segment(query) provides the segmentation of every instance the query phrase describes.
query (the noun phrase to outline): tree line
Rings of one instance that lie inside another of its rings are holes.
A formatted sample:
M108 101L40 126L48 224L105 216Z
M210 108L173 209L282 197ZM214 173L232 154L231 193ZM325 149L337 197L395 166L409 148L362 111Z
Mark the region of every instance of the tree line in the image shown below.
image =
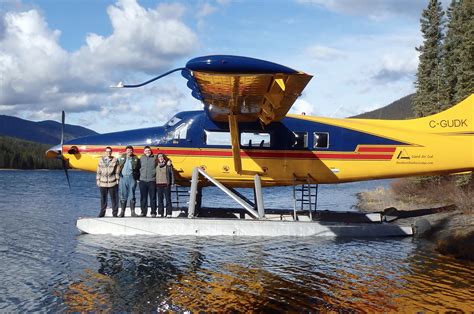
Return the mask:
M46 159L46 150L50 147L49 145L32 142L10 137L0 136L0 168L15 169L62 169L62 164L60 160L54 159Z
M430 0L428 6L422 13L421 20L421 30L424 40L422 45L415 49L420 52L419 63L415 82L416 92L413 98L413 108L416 115L422 117L442 111L456 104L474 92L474 0L452 0L445 13L442 7L441 2L437 0Z
M472 94L474 90L474 0L452 0L446 11L442 8L441 2L437 0L430 0L420 19L422 36L424 40L422 45L416 48L420 52L415 84L416 92L412 100L413 110L417 117L422 117L437 113L451 107ZM459 176L458 185L464 186L474 181L471 175ZM440 180L440 177L432 177L427 180Z

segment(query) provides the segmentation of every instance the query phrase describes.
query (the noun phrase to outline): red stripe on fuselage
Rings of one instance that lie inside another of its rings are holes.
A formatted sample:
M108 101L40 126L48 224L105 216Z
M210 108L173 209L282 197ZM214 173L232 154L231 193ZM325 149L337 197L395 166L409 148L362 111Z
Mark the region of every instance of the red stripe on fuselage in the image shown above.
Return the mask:
M365 154L349 153L350 154L333 153L300 152L280 152L276 151L260 152L241 151L240 153L241 157L260 158L287 158L310 159L314 158L323 159L391 159L392 155L378 154ZM196 150L177 150L165 149L161 151L170 156L200 156L223 157L232 157L232 151L218 151Z
M397 147L366 147L362 146L357 149L357 152L376 152L383 153L381 152L391 153L395 152L396 148Z
M389 160L392 158L395 148L384 148L380 151L374 150L362 150L366 152L371 152L371 154L363 154L356 152L351 153L325 152L313 152L309 151L305 152L300 151L296 152L282 151L257 151L241 150L240 155L242 157L257 158L284 158L307 159L333 159L356 160ZM174 149L166 148L157 150L169 156L196 156L219 157L232 157L232 151L228 149L216 150L190 149ZM79 148L80 153L104 153L104 147L88 147L84 149ZM139 154L143 154L143 149L134 149L134 153ZM121 150L115 148L114 151L125 152L125 149ZM65 150L71 148L68 146L64 146ZM373 154L373 152L380 152L381 154ZM157 153L156 147L152 152ZM391 154L383 154L385 152L390 153Z

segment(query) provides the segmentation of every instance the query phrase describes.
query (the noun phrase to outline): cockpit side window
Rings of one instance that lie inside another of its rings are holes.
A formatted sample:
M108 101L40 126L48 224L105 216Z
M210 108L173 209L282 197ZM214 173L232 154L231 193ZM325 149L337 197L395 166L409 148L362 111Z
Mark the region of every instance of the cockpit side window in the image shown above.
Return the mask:
M172 117L167 123L166 126L171 127L175 125L181 121L182 119L176 116Z
M166 134L166 141L173 141L173 142L181 140L185 140L187 137L187 132L192 122L192 120L190 120L185 123L183 123L174 128L170 129Z
M177 140L182 139L186 139L187 135L187 131L188 129L189 123L183 123L176 128L174 132L174 136L173 139Z

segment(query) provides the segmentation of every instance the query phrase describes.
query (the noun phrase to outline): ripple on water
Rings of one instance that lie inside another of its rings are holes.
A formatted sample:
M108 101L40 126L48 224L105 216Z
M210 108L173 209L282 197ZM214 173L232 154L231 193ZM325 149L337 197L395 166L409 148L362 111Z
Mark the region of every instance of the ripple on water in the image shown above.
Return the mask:
M3 268L0 284L0 312L23 311L93 311L102 310L147 312L156 310L179 311L286 311L345 310L386 312L391 311L440 311L457 309L468 312L473 310L474 265L438 255L429 243L423 240L403 239L360 239L302 238L282 237L278 238L186 237L122 237L79 235L74 225L77 217L97 214L98 193L94 183L94 173L71 172L72 192L64 184L63 172L6 172L0 172L0 190L4 192L4 202L0 204L0 262ZM324 206L348 208L352 202L345 198L340 204L335 201L341 194L354 195L356 191L373 187L362 183L359 185L324 187L326 195L339 195L322 201Z

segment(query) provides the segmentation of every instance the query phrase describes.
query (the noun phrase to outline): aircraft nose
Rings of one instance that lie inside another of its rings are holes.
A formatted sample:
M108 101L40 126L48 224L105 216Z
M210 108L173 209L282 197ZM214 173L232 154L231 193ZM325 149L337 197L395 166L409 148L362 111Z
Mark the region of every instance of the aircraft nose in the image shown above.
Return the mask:
M46 157L49 159L54 159L59 158L62 154L62 145L60 144L57 145L52 147L46 151Z

